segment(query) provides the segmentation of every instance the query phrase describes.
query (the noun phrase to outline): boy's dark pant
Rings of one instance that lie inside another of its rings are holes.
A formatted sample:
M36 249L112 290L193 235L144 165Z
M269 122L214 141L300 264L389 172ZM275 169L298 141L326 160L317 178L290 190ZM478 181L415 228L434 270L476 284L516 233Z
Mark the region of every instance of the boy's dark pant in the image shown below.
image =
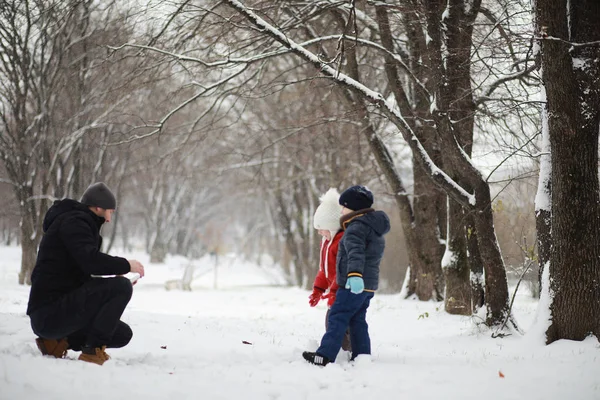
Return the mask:
M366 318L366 312L374 295L374 292L363 292L359 294L353 294L347 289L339 288L337 292L336 299L330 310L328 321L328 327L326 332L322 339L320 347L317 349L317 353L334 361L342 345L343 338L348 327L350 332L353 359L360 354L371 354L371 349L370 340Z
M128 278L120 277L114 278L97 278L90 281L56 301L35 311L30 315L32 328L35 334L46 339L58 339L66 337L70 348L79 351L83 345L94 347L106 346L110 348L122 347L128 344L132 336L130 326L119 320L132 295L132 285Z
M351 351L351 344L350 333L349 329L346 329L342 342L341 347L344 351ZM329 317L331 310L332 309L328 309L326 314L325 321L325 325L326 331L328 328L329 322Z

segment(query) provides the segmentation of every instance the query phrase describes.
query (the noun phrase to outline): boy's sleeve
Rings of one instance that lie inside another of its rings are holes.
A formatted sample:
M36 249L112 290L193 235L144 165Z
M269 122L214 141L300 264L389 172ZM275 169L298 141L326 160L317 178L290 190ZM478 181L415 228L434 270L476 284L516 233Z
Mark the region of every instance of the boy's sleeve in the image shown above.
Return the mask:
M347 255L347 277L357 276L362 278L365 264L366 234L365 229L369 229L362 224L354 223L345 231L344 235L345 247Z

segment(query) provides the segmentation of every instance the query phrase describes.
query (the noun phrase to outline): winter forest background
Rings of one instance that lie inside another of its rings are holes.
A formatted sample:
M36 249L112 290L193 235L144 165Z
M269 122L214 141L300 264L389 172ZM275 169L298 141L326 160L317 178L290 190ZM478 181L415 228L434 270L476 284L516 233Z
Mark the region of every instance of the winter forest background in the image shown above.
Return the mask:
M546 331L548 343L563 338L581 340L591 333L600 335L600 192L598 180L598 140L600 105L600 7L595 0L530 0L290 1L116 1L0 0L0 242L22 247L19 283L28 284L41 234L41 218L54 199L79 196L91 182L105 181L118 196L118 213L103 231L105 249L145 250L155 264L170 254L189 258L234 253L266 267L278 266L289 284L309 289L318 267L319 238L311 223L320 195L332 186L340 190L354 184L365 184L375 193L375 206L388 212L393 223L381 271L381 290L421 300L443 300L447 313L469 315L484 307L486 323L506 333L521 330L511 317L509 284L522 279L536 297L541 294L551 316Z

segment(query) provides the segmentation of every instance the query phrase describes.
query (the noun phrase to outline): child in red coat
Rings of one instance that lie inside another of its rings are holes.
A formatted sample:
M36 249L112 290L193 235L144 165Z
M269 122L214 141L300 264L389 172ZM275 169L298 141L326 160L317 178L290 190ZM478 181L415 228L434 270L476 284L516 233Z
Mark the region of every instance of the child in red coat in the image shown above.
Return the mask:
M339 204L339 194L335 189L331 188L320 199L321 203L315 212L314 219L314 227L322 237L321 241L319 270L315 278L313 286L313 291L309 298L309 303L311 307L315 307L321 299L327 299L328 303L328 310L326 316L326 328L330 308L334 304L338 287L336 280L336 261L338 250L339 242L343 234L340 224L340 219L342 207ZM347 331L342 344L342 349L346 351L351 351L350 339L349 332Z

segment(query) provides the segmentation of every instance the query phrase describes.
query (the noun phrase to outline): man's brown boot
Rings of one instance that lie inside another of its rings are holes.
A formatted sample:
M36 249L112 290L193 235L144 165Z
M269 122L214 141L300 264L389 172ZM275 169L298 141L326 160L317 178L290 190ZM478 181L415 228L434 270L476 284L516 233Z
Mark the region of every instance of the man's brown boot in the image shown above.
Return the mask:
M56 358L65 358L67 354L68 344L67 340L63 338L58 340L52 339L37 338L36 343L38 348L43 355L48 355L52 356Z
M92 348L86 347L82 348L82 352L80 356L79 355L79 360L94 363L98 365L103 365L103 363L110 359L110 356L105 352L106 346L98 347Z

